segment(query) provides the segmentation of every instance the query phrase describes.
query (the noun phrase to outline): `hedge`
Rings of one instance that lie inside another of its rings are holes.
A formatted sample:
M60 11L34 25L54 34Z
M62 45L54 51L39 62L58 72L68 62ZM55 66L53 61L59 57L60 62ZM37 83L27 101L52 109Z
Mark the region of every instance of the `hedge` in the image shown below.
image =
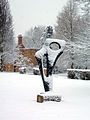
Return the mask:
M89 80L90 80L90 69L69 69L67 70L68 74L68 78L75 79Z

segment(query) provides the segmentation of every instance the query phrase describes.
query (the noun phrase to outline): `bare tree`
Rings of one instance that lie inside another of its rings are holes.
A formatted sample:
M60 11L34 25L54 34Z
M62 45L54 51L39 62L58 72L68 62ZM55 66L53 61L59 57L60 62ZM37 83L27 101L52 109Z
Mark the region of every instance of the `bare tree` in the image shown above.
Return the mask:
M73 68L86 68L86 61L89 61L87 60L86 59L88 53L88 49L87 51L85 47L86 40L84 38L85 34L84 34L86 29L87 31L85 20L87 18L83 16L85 15L81 13L80 7L82 7L82 5L78 3L78 0L72 0L68 1L66 5L63 9L61 13L60 12L57 18L57 26L55 26L56 38L58 38L63 39L67 41L67 44L62 58L61 59L60 64L59 62L61 68L65 67L65 69L72 67L73 64ZM80 1L85 1L83 0L82 0ZM90 60L90 55L89 58ZM88 10L90 10L89 8Z
M81 28L79 27L81 23L81 20L77 13L79 12L77 12L78 8L77 10L77 4L72 0L70 0L63 9L61 13L59 13L59 15L57 17L57 26L55 26L56 36L58 38L65 39L67 41L75 41L76 40L76 36L80 33L81 29L80 31Z
M38 26L33 28L32 28L25 33L23 42L26 48L30 48L39 49L43 46L41 45L45 42L42 40L41 39L42 35L45 28L45 26Z

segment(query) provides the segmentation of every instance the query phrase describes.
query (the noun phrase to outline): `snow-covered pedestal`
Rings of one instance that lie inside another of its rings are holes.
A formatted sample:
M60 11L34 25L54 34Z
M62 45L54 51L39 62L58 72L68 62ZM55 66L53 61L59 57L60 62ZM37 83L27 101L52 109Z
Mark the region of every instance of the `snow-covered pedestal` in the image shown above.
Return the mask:
M37 102L42 103L46 101L51 101L60 102L61 100L61 96L56 94L52 92L48 92L46 93L42 93L37 95Z

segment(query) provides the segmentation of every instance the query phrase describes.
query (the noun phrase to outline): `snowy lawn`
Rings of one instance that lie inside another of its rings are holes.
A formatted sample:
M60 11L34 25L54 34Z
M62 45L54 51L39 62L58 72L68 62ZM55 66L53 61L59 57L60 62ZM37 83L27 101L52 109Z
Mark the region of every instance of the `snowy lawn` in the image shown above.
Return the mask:
M36 101L36 97L39 93L44 91L42 81L40 76L30 75L21 74L15 73L0 73L0 120L90 120L90 81L76 80L72 80L67 78L66 75L54 75L53 78L53 89L55 93L62 96L62 101L60 102L51 102L37 103Z

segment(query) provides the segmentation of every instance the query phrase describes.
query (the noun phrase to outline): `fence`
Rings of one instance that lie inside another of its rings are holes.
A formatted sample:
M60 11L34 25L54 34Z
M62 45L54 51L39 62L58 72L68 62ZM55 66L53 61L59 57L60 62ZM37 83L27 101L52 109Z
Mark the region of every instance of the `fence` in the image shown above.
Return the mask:
M11 72L19 72L19 66L15 66L17 65L7 63L7 64L4 65L4 71Z

